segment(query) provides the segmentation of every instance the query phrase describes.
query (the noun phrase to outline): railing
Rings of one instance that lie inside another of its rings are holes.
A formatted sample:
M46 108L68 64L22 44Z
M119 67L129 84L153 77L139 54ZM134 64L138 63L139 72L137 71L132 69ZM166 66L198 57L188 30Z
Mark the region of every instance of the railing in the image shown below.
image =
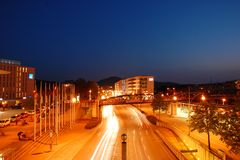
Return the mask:
M165 138L165 137L158 133L159 132L155 130L155 132L162 140L174 154L179 160L187 160L187 158L180 152L182 151L180 151Z
M193 153L196 157L202 160L221 160L224 158L219 155L215 154L217 153L211 153L214 151L210 151L207 146L203 144L189 136L185 134L180 130L177 128L172 126L166 122L163 122L159 125L162 127L167 128L171 130L180 137L181 140L191 149L197 149L198 152Z

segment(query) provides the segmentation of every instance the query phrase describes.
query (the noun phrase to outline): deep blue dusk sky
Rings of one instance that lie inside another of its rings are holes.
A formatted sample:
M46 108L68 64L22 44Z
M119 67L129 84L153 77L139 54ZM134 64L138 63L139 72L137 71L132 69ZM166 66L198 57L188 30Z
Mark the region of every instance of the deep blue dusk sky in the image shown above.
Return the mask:
M21 61L23 65L36 67L37 71L37 78L51 80L60 80L75 79L82 77L91 80L97 80L111 76L115 76L126 77L138 75L154 75L158 81L171 81L185 83L215 82L236 79L240 79L240 0L227 0L223 1L219 0L214 1L192 0L187 1L183 0L166 0L144 1L116 0L102 1L86 0L82 1L42 0L0 0L0 58L12 59Z

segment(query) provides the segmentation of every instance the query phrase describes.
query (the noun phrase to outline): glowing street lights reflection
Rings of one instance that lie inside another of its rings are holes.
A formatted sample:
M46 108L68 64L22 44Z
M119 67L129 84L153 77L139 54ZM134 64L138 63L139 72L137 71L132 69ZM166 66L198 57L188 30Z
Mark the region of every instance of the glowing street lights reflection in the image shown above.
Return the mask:
M116 141L119 128L119 125L118 120L114 112L113 111L113 107L110 105L103 107L103 117L106 121L107 126L106 130L103 135L98 144L91 158L91 160L100 160L111 159L114 144Z

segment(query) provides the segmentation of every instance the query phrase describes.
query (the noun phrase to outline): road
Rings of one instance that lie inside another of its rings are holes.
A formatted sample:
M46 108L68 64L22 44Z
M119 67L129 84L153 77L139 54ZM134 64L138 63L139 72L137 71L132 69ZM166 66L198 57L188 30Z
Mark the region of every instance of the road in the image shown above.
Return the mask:
M120 136L122 133L126 133L128 137L127 140L127 159L130 160L151 160L158 159L165 160L169 159L173 160L177 158L172 154L172 153L165 145L159 137L155 134L154 130L154 126L151 125L143 114L139 112L136 108L130 106L126 106L122 105L123 106L115 106L114 109L119 121L119 126L118 142L120 141ZM121 154L121 144L122 143L117 143L115 151L115 154L119 155L119 151ZM120 159L116 157L115 159Z
M99 136L94 137L90 142L84 146L85 149L81 150L74 158L76 159L83 158L83 156L87 151L92 150L91 146L93 146L97 139L98 139L98 142L92 155L90 159L94 160L121 159L121 135L126 132L127 136L127 160L160 160L158 159L166 160L172 160L176 159L175 155L168 149L162 141L156 134L154 131L154 126L151 125L143 114L141 113L135 108L131 106L121 105L117 106L105 106L106 112L103 108L103 116L105 120L105 126L101 127L103 132L97 134L101 134L101 139L96 138Z
M53 145L53 150L49 152L49 145L43 145L39 146L29 154L24 156L23 159L33 159L38 160L42 159L51 160L70 159L79 160L77 159L86 160L107 160L114 159L118 160L121 159L121 134L126 132L127 136L127 160L152 160L156 159L167 160L175 160L176 158L173 154L165 145L160 138L156 135L154 131L154 127L148 122L144 115L139 112L136 108L129 106L124 105L118 106L104 106L103 111L103 119L101 124L97 127L91 130L87 130L82 127L81 129L76 127L75 129L71 130L67 133L59 137L59 141L58 145ZM49 143L48 141L44 143Z

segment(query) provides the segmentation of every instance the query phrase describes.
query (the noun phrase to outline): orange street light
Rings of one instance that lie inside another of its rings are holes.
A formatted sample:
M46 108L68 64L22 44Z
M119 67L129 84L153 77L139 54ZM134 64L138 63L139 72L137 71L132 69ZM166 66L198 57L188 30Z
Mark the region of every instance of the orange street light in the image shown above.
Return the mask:
M223 106L226 100L226 98L222 98Z
M177 99L176 95L175 97L174 95L173 100L176 101Z
M72 99L72 103L76 103L77 99L75 97L73 98Z
M89 101L93 100L92 99L91 94L92 90L89 90Z
M201 97L202 102L203 101L207 100L206 99L206 98L203 94Z

